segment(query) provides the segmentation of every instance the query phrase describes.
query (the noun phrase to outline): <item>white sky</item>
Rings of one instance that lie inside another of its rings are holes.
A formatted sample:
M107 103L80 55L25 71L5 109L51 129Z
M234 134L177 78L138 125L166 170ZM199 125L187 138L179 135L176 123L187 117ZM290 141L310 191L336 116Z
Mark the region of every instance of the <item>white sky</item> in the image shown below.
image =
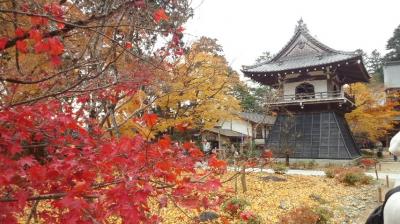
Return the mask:
M262 52L267 50L274 54L278 52L291 38L298 20L302 17L312 35L325 44L337 50L352 51L360 48L369 53L374 49L378 49L384 55L387 41L393 34L394 29L400 24L400 0L265 0L203 0L194 0L192 5L195 9L195 15L185 26L186 41L191 41L201 36L205 36L218 39L224 50L226 58L235 70L239 71L242 65L251 65Z

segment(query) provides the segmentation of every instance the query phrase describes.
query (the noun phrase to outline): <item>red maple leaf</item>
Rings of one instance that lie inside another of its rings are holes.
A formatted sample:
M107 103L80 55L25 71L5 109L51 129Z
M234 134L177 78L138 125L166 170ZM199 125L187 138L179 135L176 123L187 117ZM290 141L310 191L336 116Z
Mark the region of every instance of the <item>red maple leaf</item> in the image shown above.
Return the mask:
M64 50L64 46L60 41L58 38L54 37L48 39L48 43L50 48L50 50L49 52L51 56L56 56L62 54Z
M18 160L18 164L22 166L26 165L31 166L35 164L36 162L36 160L34 160L33 156L28 156L24 157Z
M18 204L23 206L23 204L24 206L29 196L27 192L23 191L19 191L21 192L16 193L16 199L18 200Z
M0 50L3 50L5 47L8 41L8 38L4 37L0 38Z
M155 167L158 169L162 170L163 171L167 171L174 165L170 163L172 162L167 161L166 159L165 161L161 161L157 163Z
M13 155L22 151L22 149L20 145L18 144L14 144L10 146L9 149L11 153L12 155L13 153Z
M28 171L30 176L32 180L32 181L36 181L38 182L42 181L46 179L46 168L44 166L40 165L35 165L31 167L30 168Z
M132 43L128 41L125 43L125 48L127 49L131 49L132 47Z
M16 42L16 47L18 50L19 51L23 53L27 53L28 49L27 51L27 44L24 40L20 40Z
M153 15L153 17L157 24L158 23L161 21L167 21L169 18L167 14L166 14L164 9L159 9L155 11Z
M29 37L34 40L36 41L34 42L38 42L42 40L42 36L39 30L37 29L33 29L29 31Z
M240 213L240 215L241 219L245 221L249 221L254 215L251 211L244 211Z
M211 157L208 162L208 165L211 167L219 169L220 168L224 168L222 169L226 168L226 164L227 165L225 161L221 160L218 160L215 155Z
M271 150L265 150L262 154L262 156L263 158L268 159L272 158L273 154Z
M171 140L169 136L163 136L163 138L158 141L158 145L163 149L165 149L169 148L171 144Z
M143 119L146 123L147 126L150 127L154 126L157 122L158 116L156 114L152 113L152 114L147 113L143 115Z
M194 147L194 144L191 142L184 142L183 144L183 148L187 150L189 150L189 149Z
M35 53L38 54L48 52L50 49L50 47L47 41L48 40L43 40L39 42L38 42L34 45Z
M204 156L204 154L200 149L196 148L191 148L189 151L191 157L196 158L200 158Z
M63 11L61 7L58 3L52 3L50 4L45 4L44 7L45 10L50 13L54 15L53 16L57 17L61 17L63 15Z
M212 179L208 180L205 184L205 186L208 191L215 191L219 189L221 187L222 187L221 181L217 179Z
M61 61L62 63L61 58L60 56L52 56L51 59L52 64L57 67L57 66L61 65Z
M32 16L31 19L31 24L34 25L47 25L48 23L48 19L43 17L37 16Z
M64 23L59 23L61 22L57 23L57 27L60 29L62 29L66 26L65 25Z
M25 32L23 29L18 27L15 31L16 38L17 37L19 37L20 38L24 36Z

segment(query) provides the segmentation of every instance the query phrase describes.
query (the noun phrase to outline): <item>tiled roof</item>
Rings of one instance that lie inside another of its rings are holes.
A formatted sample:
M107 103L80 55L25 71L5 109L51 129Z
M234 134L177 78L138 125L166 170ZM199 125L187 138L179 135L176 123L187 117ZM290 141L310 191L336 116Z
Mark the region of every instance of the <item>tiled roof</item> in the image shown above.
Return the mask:
M333 54L319 55L312 55L304 57L296 57L290 58L284 61L280 61L268 63L263 64L246 69L242 70L245 72L254 73L273 72L277 72L287 70L299 69L317 66L319 66L346 61L353 59L358 59L360 55L353 55L343 54L331 53Z
M206 131L209 131L214 133L218 133L222 135L222 136L233 137L239 137L248 136L244 134L242 134L242 133L227 129L209 128L211 129L206 129Z
M288 43L276 54L276 56L269 61L250 66L243 66L242 71L248 76L253 73L266 73L300 69L337 63L352 60L361 60L361 55L355 52L347 52L335 50L320 42L310 34L305 24L300 20L296 28L295 33Z
M275 121L276 117L267 115L264 115L256 113L243 112L239 114L240 117L246 120L248 120L255 123L266 124L268 124L273 125Z

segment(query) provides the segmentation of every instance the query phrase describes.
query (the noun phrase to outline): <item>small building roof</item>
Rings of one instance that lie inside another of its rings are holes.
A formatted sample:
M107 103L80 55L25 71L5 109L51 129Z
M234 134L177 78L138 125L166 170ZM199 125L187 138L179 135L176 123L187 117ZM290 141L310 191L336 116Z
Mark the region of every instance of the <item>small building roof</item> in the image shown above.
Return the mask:
M245 112L243 112L238 115L243 119L247 120L251 122L262 124L266 124L273 125L275 121L276 117L268 115L265 115L257 113Z
M320 42L310 34L306 25L301 19L296 27L295 33L288 43L278 52L278 54L269 61L264 62L250 66L243 66L242 72L248 77L263 84L273 84L278 82L278 77L293 73L305 73L316 70L327 70L329 68L333 71L341 76L343 83L351 83L360 81L365 83L370 79L362 60L362 56L356 52L348 52L335 50Z
M205 129L205 131L213 132L214 133L218 133L222 135L222 136L233 137L245 137L248 135L238 132L228 129L208 128L210 129Z

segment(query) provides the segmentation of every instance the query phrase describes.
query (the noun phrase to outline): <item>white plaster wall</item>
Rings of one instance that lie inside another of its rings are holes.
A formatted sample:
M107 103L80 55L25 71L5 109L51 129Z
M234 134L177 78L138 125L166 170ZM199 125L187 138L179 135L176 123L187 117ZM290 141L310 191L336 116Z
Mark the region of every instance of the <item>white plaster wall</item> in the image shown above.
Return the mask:
M384 82L385 88L399 88L400 86L400 62L399 64L387 65L383 67L384 77Z
M263 139L255 139L254 141L256 145L258 145L265 144L265 140Z
M244 120L237 120L233 119L235 120L229 120L225 121L222 125L222 129L227 129L235 131L243 134L252 136L252 131L251 124L248 122Z
M326 92L328 91L328 87L327 80L315 80L311 81L306 81L306 82L311 84L314 85L314 90L316 93L321 92ZM295 88L302 83L304 83L304 81L300 81L302 82L298 82L284 83L283 87L284 91L284 95L295 95Z

